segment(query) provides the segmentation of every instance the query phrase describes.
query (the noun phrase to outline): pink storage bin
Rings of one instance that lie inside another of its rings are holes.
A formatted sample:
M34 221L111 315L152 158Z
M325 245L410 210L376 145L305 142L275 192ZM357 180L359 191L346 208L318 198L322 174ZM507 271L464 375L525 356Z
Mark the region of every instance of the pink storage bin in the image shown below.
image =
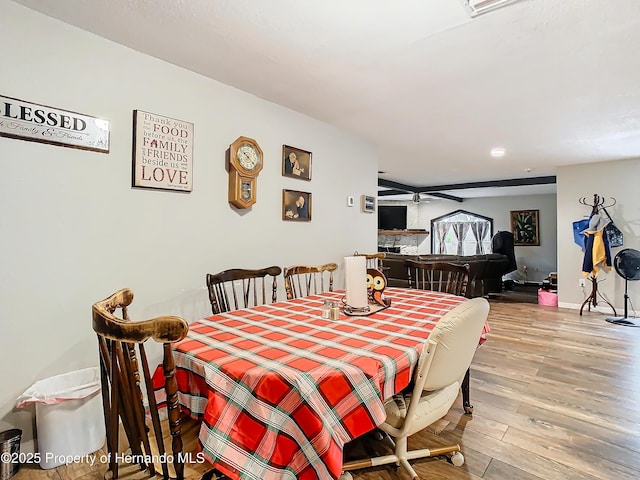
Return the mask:
M558 295L556 291L552 291L540 289L538 291L538 304L546 306L553 306L558 307Z

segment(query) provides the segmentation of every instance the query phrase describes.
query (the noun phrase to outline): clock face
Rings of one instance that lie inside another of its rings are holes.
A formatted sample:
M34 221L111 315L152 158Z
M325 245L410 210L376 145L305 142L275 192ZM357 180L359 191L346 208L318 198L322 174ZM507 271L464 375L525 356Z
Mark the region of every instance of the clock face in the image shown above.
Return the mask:
M237 157L239 162L242 167L249 171L255 169L258 165L260 161L258 153L253 145L245 144L241 145L237 152Z

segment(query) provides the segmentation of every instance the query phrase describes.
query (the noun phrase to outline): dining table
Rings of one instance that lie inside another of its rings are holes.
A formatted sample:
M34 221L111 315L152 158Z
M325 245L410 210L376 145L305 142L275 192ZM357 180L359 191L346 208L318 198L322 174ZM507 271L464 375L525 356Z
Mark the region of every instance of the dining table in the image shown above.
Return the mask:
M321 309L326 300L343 304L345 291L336 291L217 314L191 323L188 335L174 346L174 353L180 405L192 418L202 421L199 438L205 458L218 470L233 479L272 480L318 480L339 479L342 470L344 445L375 428L386 419L384 402L408 386L426 338L442 316L468 299L446 293L402 288L386 288L383 293L391 305L368 315L347 315L342 308L338 319L322 318Z

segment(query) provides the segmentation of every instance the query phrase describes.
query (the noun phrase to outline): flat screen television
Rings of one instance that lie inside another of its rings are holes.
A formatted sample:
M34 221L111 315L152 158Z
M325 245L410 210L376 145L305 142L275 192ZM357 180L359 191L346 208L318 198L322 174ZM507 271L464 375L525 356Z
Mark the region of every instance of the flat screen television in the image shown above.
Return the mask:
M378 205L378 230L405 230L407 226L407 206L399 205L401 206L395 205Z

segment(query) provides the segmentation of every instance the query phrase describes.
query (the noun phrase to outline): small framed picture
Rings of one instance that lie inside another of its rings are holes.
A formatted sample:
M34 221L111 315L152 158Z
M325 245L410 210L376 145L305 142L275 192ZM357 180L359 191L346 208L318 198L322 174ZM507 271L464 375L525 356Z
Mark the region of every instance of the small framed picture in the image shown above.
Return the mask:
M514 237L514 246L540 246L539 229L539 210L521 210L519 211L511 211L510 216L511 230Z
M308 151L286 145L283 145L282 156L282 175L284 176L306 180L311 180L311 166L312 154Z
M375 211L375 197L371 196L363 195L361 197L361 206L362 212L370 213L374 213Z
M310 221L312 212L312 194L308 192L304 192L292 190L283 189L282 202L282 219L288 221Z

